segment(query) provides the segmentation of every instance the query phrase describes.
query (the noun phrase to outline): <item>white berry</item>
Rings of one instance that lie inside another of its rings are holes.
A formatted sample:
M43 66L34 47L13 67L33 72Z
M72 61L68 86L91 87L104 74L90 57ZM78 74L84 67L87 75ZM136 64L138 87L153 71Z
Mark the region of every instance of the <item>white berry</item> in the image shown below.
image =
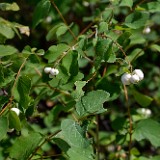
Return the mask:
M53 67L50 71L50 73L53 77L54 76L59 74L59 70L54 68Z
M15 112L17 115L18 117L20 113L20 110L17 108L11 108L11 111Z
M130 82L134 84L138 83L140 80L139 76L135 74L133 74L130 78Z
M133 74L135 74L140 78L138 79L143 80L144 76L144 72L143 74L142 70L138 69L135 69L133 72Z
M121 76L121 80L124 85L130 85L130 82L131 74L127 73L125 73Z
M50 67L45 67L44 70L44 72L48 74L48 72L49 74L52 68Z
M152 113L150 109L146 109L145 114L148 116L150 116Z
M150 27L146 27L143 31L144 34L149 34L151 31Z

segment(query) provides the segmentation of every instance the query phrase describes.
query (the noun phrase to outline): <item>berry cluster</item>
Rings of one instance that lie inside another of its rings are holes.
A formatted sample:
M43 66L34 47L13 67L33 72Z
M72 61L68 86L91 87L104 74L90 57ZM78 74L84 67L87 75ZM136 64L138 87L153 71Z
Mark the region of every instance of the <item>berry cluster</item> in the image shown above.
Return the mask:
M143 80L144 76L144 72L143 74L142 70L138 69L135 69L131 74L129 73L124 73L121 78L122 83L125 85L130 85L132 82L132 84L136 84L140 81Z
M45 67L44 70L45 73L50 75L48 76L51 78L52 78L57 75L59 74L59 70L55 68L47 67Z

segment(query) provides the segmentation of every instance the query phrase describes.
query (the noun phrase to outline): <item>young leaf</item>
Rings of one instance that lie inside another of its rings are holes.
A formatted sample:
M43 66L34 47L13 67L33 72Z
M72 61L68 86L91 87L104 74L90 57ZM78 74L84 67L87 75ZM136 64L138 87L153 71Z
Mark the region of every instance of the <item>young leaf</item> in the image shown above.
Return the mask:
M21 107L27 109L29 104L29 96L31 85L31 79L27 76L23 76L21 77L20 77L17 84L17 88L19 93L20 98L20 102L19 102Z
M98 114L106 111L107 110L103 108L103 103L107 101L108 101L110 95L109 93L102 90L98 90L96 91L92 91L88 93L79 100L76 104L76 110L80 117L81 116L86 116L92 114Z
M145 25L147 20L149 19L149 14L145 12L141 12L135 11L136 12L132 13L126 17L125 22L124 24L129 27L133 29L137 29Z
M76 89L72 94L73 97L77 100L79 100L83 95L84 97L84 91L82 89L86 84L88 82L84 81L76 81L75 83Z
M134 89L132 91L134 97L138 104L139 104L143 107L146 107L150 105L153 100L151 97L145 95L140 93Z
M26 136L22 136L16 139L16 140L11 148L10 153L10 157L14 159L21 160L27 160L29 157L38 146L42 139L42 136L38 133L33 132L31 133Z
M0 142L6 134L8 129L8 122L7 117L0 117Z
M142 120L139 122L138 123L135 128L135 130L133 136L137 141L139 141L145 139L149 140L153 146L158 147L160 146L160 124L157 122L151 119L144 119L146 120Z
M16 53L17 51L17 49L9 45L0 45L0 56L3 56L1 57L11 55Z
M44 19L42 18L46 18L45 17L48 13L51 5L49 0L41 0L37 5L33 14L33 26L34 28Z

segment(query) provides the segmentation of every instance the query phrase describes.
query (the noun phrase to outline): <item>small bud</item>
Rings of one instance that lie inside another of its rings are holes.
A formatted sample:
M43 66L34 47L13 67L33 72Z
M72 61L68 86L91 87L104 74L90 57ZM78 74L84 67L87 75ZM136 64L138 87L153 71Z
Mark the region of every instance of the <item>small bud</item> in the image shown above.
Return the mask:
M44 70L44 72L48 74L48 72L49 74L52 68L50 67L45 67Z
M30 35L30 30L28 26L23 26L19 28L21 34L24 34L28 36Z
M18 117L20 113L20 110L17 108L11 108L11 111L14 111L17 115Z
M124 73L121 78L122 83L125 85L130 85L130 82L131 74L127 73Z
M144 76L144 72L143 74L142 70L138 69L135 69L133 72L133 74L135 74L140 78L138 79L143 80Z
M140 80L139 76L135 74L133 74L130 79L130 82L134 84L138 83Z

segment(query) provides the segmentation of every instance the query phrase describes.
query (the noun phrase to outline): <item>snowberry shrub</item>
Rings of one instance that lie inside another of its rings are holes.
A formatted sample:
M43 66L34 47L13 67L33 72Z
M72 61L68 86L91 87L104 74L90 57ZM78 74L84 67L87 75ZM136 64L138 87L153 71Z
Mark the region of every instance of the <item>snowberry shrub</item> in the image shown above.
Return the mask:
M30 160L38 159L91 160L98 159L121 160L126 159L130 160L155 159L160 159L159 154L159 148L160 144L159 137L160 130L159 115L159 97L160 83L159 54L160 50L159 39L159 11L160 1L128 0L104 0L76 1L72 0L62 1L55 0L25 1L21 3L18 1L12 3L8 0L0 3L0 46L0 146L0 159Z

